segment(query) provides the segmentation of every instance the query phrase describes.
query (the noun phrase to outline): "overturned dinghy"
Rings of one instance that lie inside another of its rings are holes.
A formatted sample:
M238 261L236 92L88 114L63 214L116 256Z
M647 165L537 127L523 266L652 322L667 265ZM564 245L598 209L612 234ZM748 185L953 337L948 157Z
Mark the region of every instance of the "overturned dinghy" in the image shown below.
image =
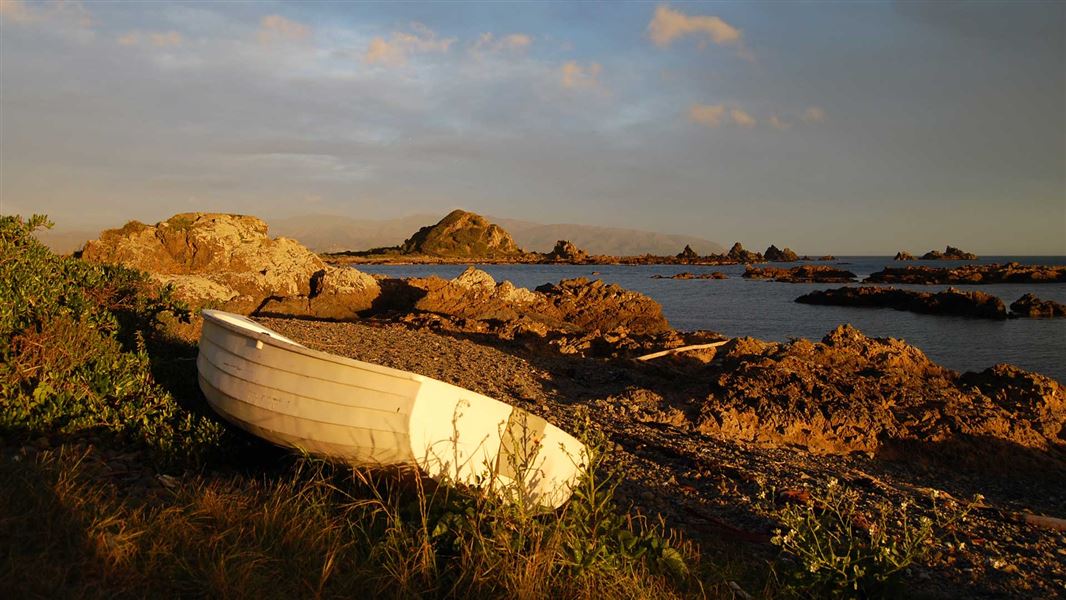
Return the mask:
M346 461L359 466L414 466L436 479L492 488L505 495L521 494L524 501L553 508L566 502L585 462L585 448L578 440L541 418L484 395L423 376L309 349L240 315L205 309L197 363L200 387L212 407L229 422L272 443Z

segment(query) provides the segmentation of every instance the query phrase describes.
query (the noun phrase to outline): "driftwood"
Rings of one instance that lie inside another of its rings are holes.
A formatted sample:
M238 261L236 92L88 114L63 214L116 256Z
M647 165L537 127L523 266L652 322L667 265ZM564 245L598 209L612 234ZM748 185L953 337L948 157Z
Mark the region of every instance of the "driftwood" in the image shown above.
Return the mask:
M680 347L657 352L637 357L636 360L641 361L645 361L679 353L697 350L713 348L721 346L730 340L725 340L717 342L704 344L699 344Z
M1066 519L1030 514L1027 513L1022 515L1024 522L1030 525L1060 531L1066 531Z

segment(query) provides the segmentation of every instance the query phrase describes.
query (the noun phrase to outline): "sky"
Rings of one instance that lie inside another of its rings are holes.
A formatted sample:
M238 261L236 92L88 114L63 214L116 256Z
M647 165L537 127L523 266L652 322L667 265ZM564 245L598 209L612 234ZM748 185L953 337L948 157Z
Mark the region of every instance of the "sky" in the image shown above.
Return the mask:
M310 214L387 218L461 208L499 217L648 229L761 248L773 243L805 253L892 254L901 249L920 252L950 244L983 254L1066 255L1066 2L905 2L519 3L41 2L0 0L0 213L48 213L61 229L94 229L136 219L151 223L182 211L237 212L268 218Z

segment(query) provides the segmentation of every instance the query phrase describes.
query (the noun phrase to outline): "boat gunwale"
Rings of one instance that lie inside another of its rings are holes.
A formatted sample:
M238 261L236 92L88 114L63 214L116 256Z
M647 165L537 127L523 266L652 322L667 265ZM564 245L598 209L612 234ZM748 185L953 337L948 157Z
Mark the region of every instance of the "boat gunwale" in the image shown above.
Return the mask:
M243 337L253 339L278 348L306 356L310 358L322 360L348 367L354 367L401 379L406 379L420 383L429 380L452 385L436 379L415 373L346 357L310 348L283 340L266 333L258 332L231 322L220 316L232 314L212 309L203 309L201 313L204 319L212 324L237 334ZM262 325L255 323L260 326L269 329Z
M365 390L402 399L412 400L414 395L383 390L379 388L367 385L357 385L337 380L274 366L270 364L237 354L223 347L209 338L201 338L200 343L204 342L225 353L251 364L268 369L277 371L339 386L349 387L355 390ZM204 354L204 359L213 367L230 376L269 389L291 394L303 398L344 407L357 408L364 408L384 412L394 412L394 411L367 406L351 404L308 395L271 385L232 373L216 363L208 356Z

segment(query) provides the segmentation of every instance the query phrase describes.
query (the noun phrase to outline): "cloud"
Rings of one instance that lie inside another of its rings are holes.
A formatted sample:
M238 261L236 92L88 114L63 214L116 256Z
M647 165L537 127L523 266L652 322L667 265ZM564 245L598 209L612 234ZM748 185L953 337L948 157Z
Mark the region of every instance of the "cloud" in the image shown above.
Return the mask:
M398 66L406 64L409 55L421 53L446 53L456 38L440 38L431 29L419 23L412 23L410 27L414 33L400 32L393 32L389 40L377 36L371 41L363 58L365 63Z
M594 88L599 85L599 76L602 70L601 64L595 62L591 62L584 66L575 61L568 61L560 68L561 76L561 83L565 88L572 89Z
M776 114L772 114L767 121L771 124L770 125L777 129L782 130L787 130L791 128L791 123L787 122L780 118Z
M718 45L737 44L741 42L742 32L716 16L690 16L674 10L665 5L661 5L656 8L655 14L648 26L648 31L653 43L661 47L669 46L674 40L685 36L694 35L704 37L700 44L705 44L708 39Z
M739 126L749 128L757 125L757 120L751 114L736 106L729 108L723 104L709 105L696 103L690 106L688 113L689 120L709 127L717 127L723 123L727 117L735 124Z
M730 115L734 123L743 127L754 127L757 123L756 119L751 115L745 111L739 108L733 108L730 113Z
M50 21L63 21L84 29L90 28L93 23L92 16L79 0L55 1L45 5L39 4L31 5L21 0L0 0L0 18L6 21L23 24L37 22Z
M0 15L3 19L18 23L25 23L33 20L37 17L22 0L0 0Z
M271 44L277 42L289 42L300 41L310 36L311 28L307 25L286 18L279 15L266 15L261 20L258 35L259 42L263 44Z
M710 127L716 127L721 124L726 108L722 105L713 105L693 104L690 108L688 113L689 119L693 122L701 124Z
M159 48L179 46L183 43L183 36L179 33L175 31L170 31L166 32L129 32L117 38L117 42L121 45L126 46L135 46L147 43Z
M820 123L826 121L826 113L821 107L811 106L805 110L801 117L805 122L812 123Z
M474 52L488 52L519 51L527 49L532 43L533 39L530 35L522 33L513 33L497 39L492 33L483 33L473 45Z

